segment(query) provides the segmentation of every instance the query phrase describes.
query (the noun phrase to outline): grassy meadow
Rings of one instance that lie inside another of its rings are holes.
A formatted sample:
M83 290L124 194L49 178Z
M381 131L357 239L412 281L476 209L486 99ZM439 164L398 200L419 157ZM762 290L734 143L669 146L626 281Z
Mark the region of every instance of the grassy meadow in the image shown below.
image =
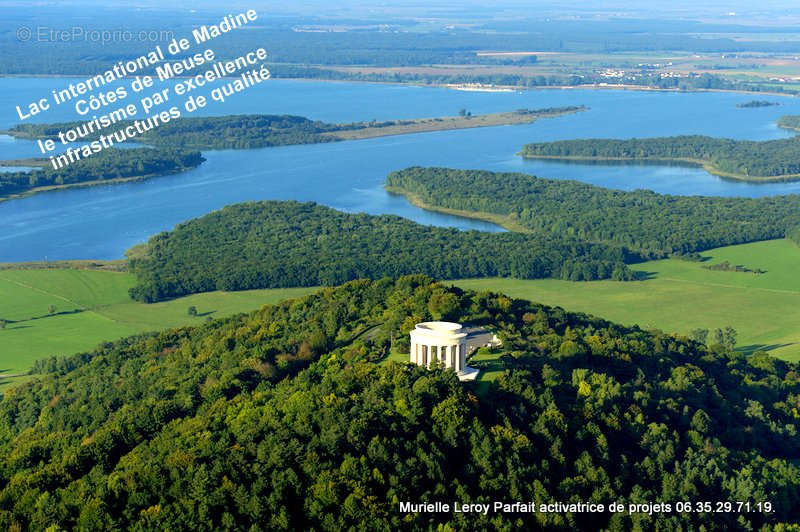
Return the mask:
M103 341L113 340L140 332L201 323L208 315L215 318L256 309L265 304L312 292L313 288L301 288L204 293L149 305L132 301L126 292L136 282L131 274L103 271L58 269L26 269L22 270L0 270L0 318L7 322L6 327L0 331L0 388L21 378L4 378L3 375L14 375L27 371L35 360L54 355L66 355L91 349ZM188 309L191 305L197 308L197 316L189 316ZM55 311L51 313L51 304Z
M685 334L696 328L712 329L729 325L738 330L738 349L748 352L763 349L777 357L796 361L800 359L800 248L788 240L774 240L704 251L705 262L690 262L672 259L649 262L633 266L635 270L648 273L648 280L625 283L606 281L579 283L558 280L476 279L454 281L459 286L470 289L500 291L510 296L597 315L611 321ZM731 264L767 271L763 274L708 270L702 267L728 260Z
M511 296L596 315L612 321L684 334L695 328L713 329L730 325L738 331L738 348L749 353L761 349L786 360L800 360L800 256L800 248L786 239L716 249L705 253L706 262L690 262L670 259L639 264L633 268L647 274L648 280L625 283L606 281L579 283L558 280L476 279L452 281L463 288L503 292ZM107 271L60 269L0 269L0 318L8 323L0 332L0 389L27 376L9 377L26 372L36 359L56 355L66 355L91 349L100 343L140 332L200 323L209 316L215 318L256 309L265 304L310 293L314 288L301 288L204 293L148 305L130 300L126 291L136 282L131 274ZM761 274L709 270L702 267L728 260L731 264L767 271ZM197 316L188 315L189 306L197 307ZM408 355L396 354L390 359L405 360Z

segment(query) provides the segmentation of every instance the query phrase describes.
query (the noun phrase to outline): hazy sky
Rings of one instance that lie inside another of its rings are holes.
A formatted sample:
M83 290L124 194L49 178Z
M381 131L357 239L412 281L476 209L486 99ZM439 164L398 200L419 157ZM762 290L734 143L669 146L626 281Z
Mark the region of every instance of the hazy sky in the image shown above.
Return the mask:
M106 0L4 0L2 6L27 6L32 8L45 6L96 5L122 7L135 7L182 9L194 8L205 9L226 9L252 7L261 11L273 10L306 12L315 9L327 11L335 9L356 10L366 13L385 10L428 10L440 8L455 9L467 11L476 10L484 11L488 9L494 10L513 9L517 10L564 9L581 12L615 10L659 14L691 12L714 12L727 13L731 11L754 12L775 12L798 9L798 2L794 0L769 0L765 2L754 2L750 0L650 0L643 1L607 0L495 0L488 4L483 0L397 0L379 1L357 0L294 0L287 2L280 2L257 0L231 0L221 3L217 0L193 0L188 3L184 0L120 0L111 4Z
M393 0L383 1L351 0L293 0L286 2L255 0L191 0L121 0L111 3L105 0L0 0L0 7L25 7L32 15L54 7L61 8L82 5L90 5L106 8L129 8L147 11L154 10L189 11L190 9L220 13L242 11L251 7L263 14L317 16L324 18L340 18L378 20L393 17L416 19L467 19L478 22L494 20L551 17L559 18L605 16L657 19L687 19L714 22L730 22L738 24L789 25L800 20L800 3L796 0L768 0L762 3L749 0L549 0L494 0L488 3L484 0Z

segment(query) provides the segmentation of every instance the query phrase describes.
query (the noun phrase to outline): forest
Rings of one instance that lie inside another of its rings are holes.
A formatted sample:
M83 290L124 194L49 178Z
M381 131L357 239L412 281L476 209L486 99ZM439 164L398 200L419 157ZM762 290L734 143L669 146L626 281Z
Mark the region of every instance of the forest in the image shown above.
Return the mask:
M108 148L87 158L80 160L56 170L49 166L29 171L9 172L0 173L0 198L23 193L39 187L59 186L118 179L160 176L181 172L199 166L204 160L200 152L175 149L153 149L147 148L125 149Z
M559 158L580 158L648 160L675 160L692 162L709 163L711 171L718 171L726 175L754 178L764 177L777 178L797 178L800 173L800 139L792 138L763 141L752 141L715 138L704 136L677 136L673 137L622 140L616 139L581 139L529 144L525 145L521 153L526 158L548 157Z
M178 225L173 230L153 236L146 244L129 251L131 272L136 275L137 285L129 291L133 299L148 303L199 292L304 286L335 285L358 278L373 279L419 273L447 279L496 276L530 279L552 277L578 281L600 279L633 280L633 272L624 264L634 259L621 247L594 244L558 235L529 235L509 232L493 233L424 226L397 216L386 215L350 214L312 203L263 201L236 204Z
M303 117L288 115L228 115L207 117L183 117L163 124L137 137L139 142L163 147L193 149L246 149L295 144L305 144L336 141L333 137L321 135L320 133L356 127L352 124L342 125L313 121ZM23 138L51 138L56 139L59 132L79 126L84 122L73 122L46 124L19 124L9 129L8 134ZM96 140L100 134L105 134L105 130L99 130L83 138L83 140ZM134 123L131 121L119 121L114 126L117 130Z
M747 357L711 340L710 345L657 331L645 331L488 292L466 292L419 276L356 282L226 319L124 339L72 357L42 360L32 371L42 376L7 392L0 403L0 528L4 530L86 529L97 530L577 530L790 530L786 525L797 524L800 501L800 367L760 353ZM454 372L382 361L390 348L407 349L407 333L417 321L447 319L495 329L505 345L497 360L503 374L484 389L458 381ZM671 503L674 511L650 516L645 513L432 513L402 514L402 502L522 502ZM678 501L733 501L751 503L750 512L674 512ZM755 510L756 503L770 503L771 513Z
M798 227L791 228L787 233L787 238L788 238L792 241L798 245L800 245L800 226L796 226Z
M612 190L574 181L544 179L521 173L498 173L488 171L413 167L389 174L386 181L388 190L407 195L429 207L465 211L473 215L482 213L496 216L534 234L570 236L586 241L625 247L635 254L649 258L663 258L674 254L681 255L723 246L784 237L791 229L800 226L800 196L792 195L761 198L734 198L661 195L648 190L624 191Z

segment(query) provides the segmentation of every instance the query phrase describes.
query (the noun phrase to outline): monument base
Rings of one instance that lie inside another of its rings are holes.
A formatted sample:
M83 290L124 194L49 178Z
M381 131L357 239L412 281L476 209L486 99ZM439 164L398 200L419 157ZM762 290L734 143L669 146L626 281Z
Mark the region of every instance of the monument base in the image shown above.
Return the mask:
M480 372L479 369L467 366L462 370L456 373L460 381L475 381Z

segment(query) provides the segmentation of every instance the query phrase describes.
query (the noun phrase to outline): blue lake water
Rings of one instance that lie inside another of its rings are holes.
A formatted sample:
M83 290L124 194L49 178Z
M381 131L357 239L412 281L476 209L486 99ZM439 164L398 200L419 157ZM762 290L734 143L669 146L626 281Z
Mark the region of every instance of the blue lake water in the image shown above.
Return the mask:
M429 133L315 145L203 152L208 161L191 172L134 183L49 192L0 204L0 261L119 258L127 248L181 222L235 202L268 199L313 201L349 212L391 213L423 223L469 229L500 230L492 224L424 211L382 190L387 173L413 165L519 171L549 178L573 179L611 188L630 190L644 187L661 193L690 195L757 196L800 193L800 183L750 184L723 180L694 167L655 165L594 165L541 161L524 161L515 154L528 142L591 137L636 137L699 134L745 139L764 140L791 136L774 125L782 114L800 114L800 99L776 96L757 96L782 103L778 107L738 109L735 104L754 99L754 95L726 93L677 93L598 90L545 90L504 93L463 92L446 89L377 84L271 80L221 104L213 104L197 114L266 113L295 114L326 121L341 122L454 115L463 107L475 114L529 108L586 105L589 111L524 125ZM64 79L0 78L0 130L20 122L13 106L49 94L50 89L70 82ZM40 156L36 143L0 136L0 159ZM68 106L60 106L31 121L50 122L78 118Z

